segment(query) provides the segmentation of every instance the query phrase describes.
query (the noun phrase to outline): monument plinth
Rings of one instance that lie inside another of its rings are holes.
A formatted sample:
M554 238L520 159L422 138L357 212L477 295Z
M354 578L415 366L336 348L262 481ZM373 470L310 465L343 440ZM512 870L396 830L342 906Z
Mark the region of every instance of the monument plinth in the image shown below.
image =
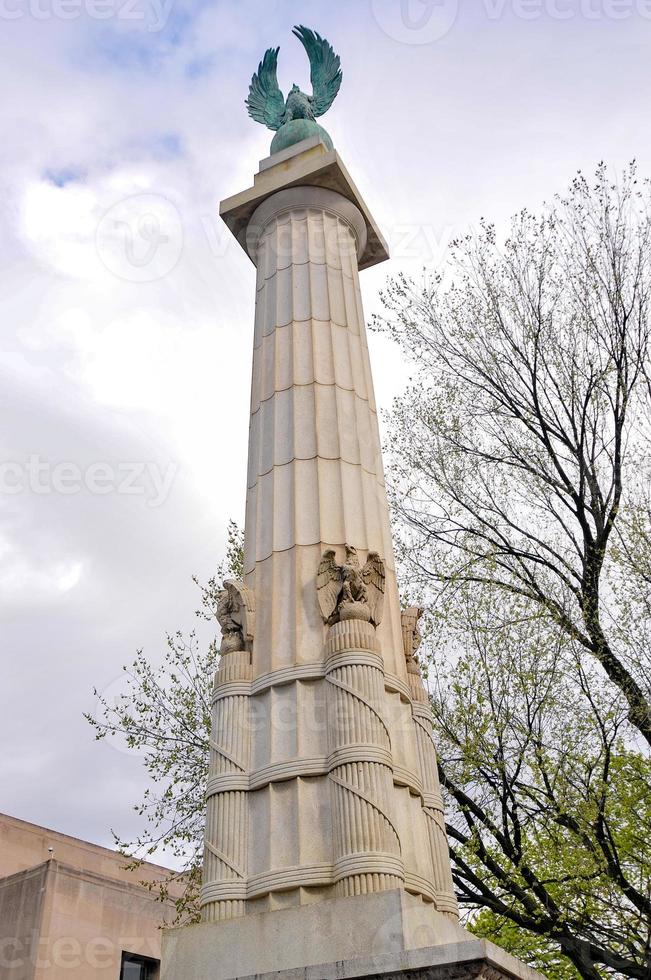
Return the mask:
M382 235L336 152L316 133L263 161L251 188L221 203L221 215L257 268L256 301L243 582L226 582L218 614L224 637L214 693L201 924L165 933L161 980L224 980L268 976L305 978L535 976L505 954L459 927L427 699L416 657L419 609L400 610L379 436L358 271L389 257ZM318 49L314 58L337 84L338 60L323 38L306 31ZM261 90L275 99L269 64ZM254 111L264 116L266 103L257 91Z

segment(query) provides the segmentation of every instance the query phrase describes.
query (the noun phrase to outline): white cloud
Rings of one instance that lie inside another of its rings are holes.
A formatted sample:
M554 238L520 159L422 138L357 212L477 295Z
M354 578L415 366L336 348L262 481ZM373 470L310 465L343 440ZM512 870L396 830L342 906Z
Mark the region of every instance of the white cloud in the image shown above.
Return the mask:
M289 30L298 16L296 3L226 0L196 5L175 0L164 31L148 32L147 23L93 20L3 21L0 42L1 123L10 136L0 145L0 366L3 413L0 459L23 461L32 454L85 467L98 461L141 461L178 469L168 500L156 509L138 497L113 493L0 497L0 623L16 669L9 683L4 758L25 758L30 779L18 780L0 764L5 809L74 834L102 837L109 825L125 826L142 783L139 765L97 748L81 719L94 684L108 684L139 645L158 656L164 631L191 624L196 601L190 573L211 574L219 557L227 518L243 514L253 309L253 268L239 247L222 236L217 201L249 184L259 159L268 153L271 134L248 120L243 105L250 76L266 46L281 43L280 84L307 83L308 62ZM595 23L485 19L479 5L462 5L455 26L436 44L409 45L389 36L373 18L372 3L342 4L305 0L299 18L332 38L342 56L345 86L326 123L348 167L398 252L406 230L415 229L415 252L363 275L368 314L389 271L414 272L432 260L432 244L486 215L500 220L524 205L532 207L565 185L578 165L589 168L602 156L618 167L636 155L649 170L651 136L638 120L646 118L649 22ZM121 266L127 230L139 248L168 231L164 211L148 210L160 223L141 225L128 204L136 194L168 200L181 222L181 250L159 279L131 275ZM385 407L404 379L386 342L370 338L379 402ZM98 227L110 212L109 257L98 248Z

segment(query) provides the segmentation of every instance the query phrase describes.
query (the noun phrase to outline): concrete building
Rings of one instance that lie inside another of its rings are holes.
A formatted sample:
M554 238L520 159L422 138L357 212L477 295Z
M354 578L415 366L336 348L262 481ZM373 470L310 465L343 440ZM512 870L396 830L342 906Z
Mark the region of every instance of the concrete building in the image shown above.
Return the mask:
M0 814L0 980L156 980L159 975L161 924L173 918L173 908L156 901L156 889L149 890L142 881L157 883L169 874L167 869L148 863L136 871L125 870L125 859L115 851Z

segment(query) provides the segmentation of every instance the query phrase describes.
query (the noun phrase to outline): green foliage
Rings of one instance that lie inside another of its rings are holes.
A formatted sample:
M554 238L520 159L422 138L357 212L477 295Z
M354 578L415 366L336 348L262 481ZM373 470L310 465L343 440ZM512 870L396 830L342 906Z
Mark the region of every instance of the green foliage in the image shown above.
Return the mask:
M593 186L579 174L566 196L538 216L525 211L514 217L509 235L500 246L494 226L482 222L479 233L454 242L449 270L429 277L419 286L403 278L392 283L384 297L388 315L375 323L396 340L418 368L408 392L394 404L392 439L393 506L402 528L403 546L419 583L470 581L536 602L571 639L597 659L629 704L631 721L651 746L651 650L636 643L619 625L619 610L607 602L605 582L613 572L614 544L627 525L620 518L625 512L648 518L649 486L649 303L651 299L651 190L647 182L639 186L632 166L617 187L609 183L605 167L599 166Z
M243 532L234 521L230 520L228 525L227 534L227 545L225 561L221 565L219 571L219 575L222 579L231 578L238 580L242 580L244 576L244 536Z
M429 606L424 632L441 781L446 793L454 881L473 928L559 980L621 976L649 980L651 940L651 520L649 309L651 298L651 189L638 181L633 165L616 186L601 165L592 184L579 174L567 194L538 216L522 211L502 245L490 223L453 245L450 269L417 285L401 277L385 295L387 318L378 322L416 363L416 377L391 414L392 498L404 596ZM93 721L98 737L126 737L128 746L145 751L145 766L160 790L139 808L150 827L126 852L164 844L184 859L191 886L178 906L181 917L195 914L209 730L210 687L218 656L215 642L203 655L177 633L162 668L154 670L140 653L128 673L130 689L114 706L102 702L102 722ZM241 577L241 537L231 524L227 560L218 577ZM201 617L212 619L220 586L216 578L203 587Z
M558 950L570 955L581 975L594 975L594 958L629 976L642 969L649 939L648 907L651 890L651 759L626 743L627 713L594 665L577 651L551 623L524 600L513 603L467 585L456 588L454 601L438 611L436 635L439 645L434 665L432 701L436 742L442 759L442 781L450 796L448 814L455 883L465 904L490 911L475 921L509 939L511 950L548 973ZM449 663L449 649L456 649L460 659ZM567 960L559 975L566 975Z
M651 857L649 842L651 783L651 517L649 307L651 300L651 186L638 181L634 165L614 184L601 164L592 183L579 173L567 193L538 215L522 210L502 243L491 223L453 244L448 267L416 284L401 276L384 293L386 316L375 321L416 364L410 387L395 403L391 419L391 494L404 589L428 606L435 733L448 800L453 874L462 904L477 910L482 929L501 929L521 957L563 954L581 976L592 979L611 973L647 979L650 971Z
M542 937L527 931L515 925L511 920L484 909L468 926L469 930L479 937L492 942L542 973L550 980L576 980L580 975L567 958L561 953L559 948Z
M94 690L98 705L95 714L85 714L98 740L109 738L121 741L127 749L142 754L144 767L151 781L142 799L134 808L143 819L143 832L134 840L126 841L114 833L116 843L133 869L157 854L161 848L182 868L159 884L144 883L151 890L157 890L160 901L175 901L178 923L198 919L198 894L200 889L205 795L208 767L213 677L220 661L217 636L203 648L194 630L186 639L181 632L167 636L167 647L161 664L155 667L140 650L131 665L123 667L125 683L122 693L110 700ZM201 588L202 603L196 614L201 620L214 621L220 579L241 578L243 571L243 534L234 523L229 522L226 559L218 567L218 575Z

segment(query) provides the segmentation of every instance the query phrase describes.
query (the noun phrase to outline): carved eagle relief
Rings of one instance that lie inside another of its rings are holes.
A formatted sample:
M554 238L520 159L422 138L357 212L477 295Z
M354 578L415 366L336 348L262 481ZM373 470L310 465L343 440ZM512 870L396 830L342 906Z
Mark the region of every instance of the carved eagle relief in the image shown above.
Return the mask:
M366 606L373 626L378 626L382 620L386 577L385 564L377 552L370 552L366 563L362 569L355 547L346 546L346 561L342 566L337 563L334 550L330 549L324 552L317 574L317 592L319 605L323 619L329 626L339 620L342 608L347 603L358 603Z
M417 664L418 660L416 655L422 641L422 637L418 625L419 622L424 613L424 608L417 606L412 606L401 611L401 622L405 657L408 664Z
M253 642L255 631L255 605L253 593L241 582L227 579L224 583L224 588L219 592L217 605L216 616L222 631L222 653L245 649L245 644Z

